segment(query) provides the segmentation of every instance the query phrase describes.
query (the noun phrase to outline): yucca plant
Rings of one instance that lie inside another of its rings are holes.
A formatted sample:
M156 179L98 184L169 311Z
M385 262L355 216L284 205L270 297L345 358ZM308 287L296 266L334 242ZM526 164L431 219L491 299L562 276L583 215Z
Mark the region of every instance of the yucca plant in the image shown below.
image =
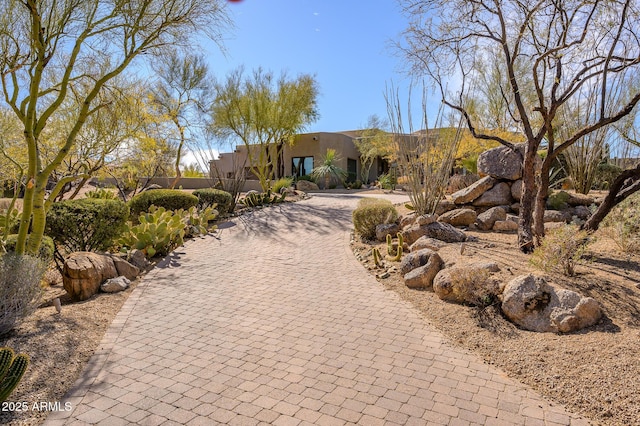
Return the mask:
M314 168L311 173L312 178L316 180L324 179L324 189L328 189L330 184L331 178L334 177L341 183L349 174L343 169L338 167L336 163L340 160L335 149L329 148L323 158L322 163L320 166Z

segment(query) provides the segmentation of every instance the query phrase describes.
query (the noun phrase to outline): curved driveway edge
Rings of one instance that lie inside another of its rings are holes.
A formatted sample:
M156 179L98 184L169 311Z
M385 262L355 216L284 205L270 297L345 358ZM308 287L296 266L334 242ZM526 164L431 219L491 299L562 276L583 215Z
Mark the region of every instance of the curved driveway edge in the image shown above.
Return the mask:
M305 424L330 425L354 424L449 425L557 425L590 424L560 407L551 405L527 387L506 377L502 372L482 362L476 356L449 344L415 309L391 291L386 291L354 258L348 245L352 211L358 198L354 195L314 195L310 200L259 210L223 225L219 235L190 241L147 274L123 306L84 372L65 399L75 408L69 412L51 413L45 424L163 425L260 424L291 425Z

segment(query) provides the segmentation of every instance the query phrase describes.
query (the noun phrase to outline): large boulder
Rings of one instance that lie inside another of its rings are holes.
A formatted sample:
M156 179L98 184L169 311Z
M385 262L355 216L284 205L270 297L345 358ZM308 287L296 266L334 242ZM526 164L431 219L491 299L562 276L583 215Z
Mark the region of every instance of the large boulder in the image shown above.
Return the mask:
M496 221L502 220L506 220L506 212L504 208L497 206L491 208L484 212L477 215L476 222L479 229L485 231L491 230L494 225Z
M395 237L399 230L399 226L394 223L389 224L381 224L377 225L375 229L376 235L376 239L382 242L386 241L387 235L392 235L390 236Z
M408 214L410 215L404 215L400 217L399 221L400 229L403 229L410 226L415 222L416 216L412 214Z
M458 206L453 202L447 199L442 199L438 204L435 209L435 214L438 216L448 211L458 208Z
M139 272L137 268L127 262L112 255L89 252L77 252L72 254L66 259L63 269L63 286L74 302L85 300L97 293L101 285L105 280L123 275L129 279L133 279L137 276Z
M493 228L494 231L503 232L510 232L517 231L518 229L518 223L514 221L510 220L506 219L508 220L498 220L494 223Z
M296 183L296 189L300 191L306 192L311 191L315 191L319 190L319 186L316 183L304 180L298 180Z
M477 207L489 207L505 205L510 205L513 201L511 197L511 190L509 184L505 182L500 182L484 193L479 197L473 201L473 205Z
M477 162L477 168L479 176L490 176L497 179L502 179L514 181L522 178L522 170L525 148L526 144L515 144L515 151L505 146L502 146L485 151L479 155Z
M474 223L476 219L477 215L475 210L467 208L462 208L449 211L443 214L438 217L438 221L441 222L450 224L454 226L468 226Z
M413 252L418 251L424 249L430 249L434 251L437 251L448 244L440 240L424 236L423 236L410 245L410 251Z
M448 243L463 242L467 240L467 235L462 231L449 224L440 222L435 222L430 224L423 227L425 230L425 236L443 241Z
M467 187L452 194L451 196L453 203L458 205L470 203L479 197L485 192L490 189L496 184L496 180L489 176L486 176Z
M520 201L521 197L523 184L521 179L514 181L511 186L511 194L512 198L518 202Z
M409 253L402 258L400 265L399 270L402 275L406 274L412 270L424 265L428 262L428 259L436 252L429 249L423 249L413 252Z
M491 277L490 273L499 270L498 265L494 263L487 263L460 267L454 267L440 270L433 280L433 290L440 299L455 303L475 305L485 305L491 302L499 293L499 283Z
M503 293L502 310L506 317L519 326L527 330L541 332L572 332L595 324L601 319L602 312L598 303L592 298L583 296L573 291L562 289L557 289L547 283L543 277L535 276L531 274L520 276L515 278L506 285Z
M404 275L404 283L409 288L432 288L434 278L442 268L444 266L444 262L438 254L429 250L430 254L426 258L426 263L411 270Z

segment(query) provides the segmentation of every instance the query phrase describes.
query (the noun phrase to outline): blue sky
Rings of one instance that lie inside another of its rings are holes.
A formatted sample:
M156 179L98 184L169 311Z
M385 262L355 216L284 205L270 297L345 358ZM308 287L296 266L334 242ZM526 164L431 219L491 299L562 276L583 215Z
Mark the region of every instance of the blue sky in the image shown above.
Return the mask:
M315 75L320 91L318 102L320 118L307 129L311 132L321 131L332 132L362 128L373 113L386 119L386 106L384 98L385 84L407 87L407 81L401 70L402 63L394 54L390 44L391 40L397 40L406 23L395 0L373 2L358 0L244 0L229 3L229 10L236 27L224 42L226 56L210 43L207 50L212 71L219 79L242 64L247 71L260 67L278 74L285 70L291 78L303 73Z

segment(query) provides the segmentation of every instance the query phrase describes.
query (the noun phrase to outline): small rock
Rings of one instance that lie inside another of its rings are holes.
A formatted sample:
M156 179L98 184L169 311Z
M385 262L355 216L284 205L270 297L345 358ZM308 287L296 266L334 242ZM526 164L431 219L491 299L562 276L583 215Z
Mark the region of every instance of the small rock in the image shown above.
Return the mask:
M100 287L100 291L108 293L113 293L122 291L128 288L131 282L124 276L118 276L120 277L113 278L106 280Z

